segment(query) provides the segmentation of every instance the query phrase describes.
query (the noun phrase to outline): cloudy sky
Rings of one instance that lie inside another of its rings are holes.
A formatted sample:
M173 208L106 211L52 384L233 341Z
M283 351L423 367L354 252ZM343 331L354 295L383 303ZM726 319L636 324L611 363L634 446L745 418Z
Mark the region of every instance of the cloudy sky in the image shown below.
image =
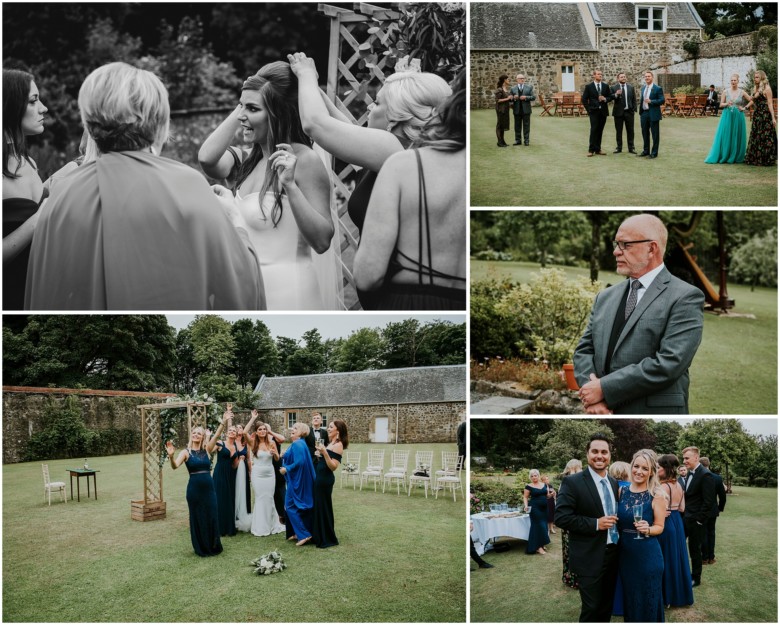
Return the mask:
M737 418L748 432L752 434L771 435L769 434L778 435L778 421L777 417L766 417L764 418ZM671 419L685 425L693 421L695 418L673 418Z
M465 322L465 315L434 315L373 314L366 312L351 314L334 311L335 312L273 314L275 313L219 315L230 322L242 319L260 319L265 322L274 338L281 336L299 340L305 331L317 328L323 339L348 337L353 331L366 327L373 328L381 328L392 322L399 322L409 318L416 318L422 323L438 319L460 324ZM179 330L186 328L196 315L166 315L170 325Z

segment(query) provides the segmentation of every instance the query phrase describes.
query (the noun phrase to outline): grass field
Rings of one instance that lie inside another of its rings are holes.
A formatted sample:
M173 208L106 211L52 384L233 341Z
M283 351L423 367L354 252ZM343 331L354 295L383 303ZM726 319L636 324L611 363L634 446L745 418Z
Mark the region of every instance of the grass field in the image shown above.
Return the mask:
M466 583L465 500L459 493L457 502L440 494L438 500L415 489L410 496L346 488L340 490L338 473L333 500L339 546L322 550L310 546L298 548L279 535L261 538L243 533L223 540L224 552L213 559L195 556L190 542L186 496L187 470L164 468L164 498L167 502L167 519L143 523L130 519L130 500L142 498L142 462L140 454L89 459L98 472L98 500L82 498L81 502L44 504L40 462L3 466L3 621L8 622L444 622L465 622ZM281 552L289 569L270 576L254 576L249 560L275 549ZM59 460L49 462L52 479L68 479L65 468L81 464L77 461ZM454 450L453 444L402 445L410 450L434 449L434 469L439 467L440 450ZM363 451L363 468L368 445L351 445L350 450Z
M506 206L532 207L541 206L602 206L609 201L615 206L656 206L661 208L675 206L777 206L777 168L741 165L708 165L704 163L720 118L666 118L661 122L659 158L651 160L628 154L624 139L623 154L611 154L616 145L613 119L609 119L604 131L602 148L608 156L586 157L590 124L587 116L575 118L540 117L536 107L531 119L531 146L496 147L495 129L496 117L494 110L472 110L470 116L471 166L471 207ZM637 152L643 149L638 118L635 124ZM513 143L514 126L506 135L507 142Z
M702 585L694 589L694 605L686 608L666 609L666 622L777 622L777 489L734 487L734 494L728 497L727 504L716 525L716 564L703 567ZM561 583L561 536L559 532L549 537L553 540L547 555L525 555L525 542L507 538L513 547L505 553L489 552L483 557L496 568L476 570L473 562L470 578L471 622L550 622L573 623L578 620L580 605L579 592ZM622 618L613 616L613 621L622 622Z
M778 343L777 326L778 322L777 289L758 287L752 293L749 287L729 284L729 296L736 301L735 313L754 314L756 319L705 314L703 340L691 367L690 408L692 414L777 414L778 407L777 388ZM534 263L477 261L471 260L471 279L476 280L489 276L507 276L516 281L527 282L533 273L538 273L539 265ZM571 277L589 277L588 268L559 267ZM615 273L601 271L598 278L605 284L621 281L622 277Z

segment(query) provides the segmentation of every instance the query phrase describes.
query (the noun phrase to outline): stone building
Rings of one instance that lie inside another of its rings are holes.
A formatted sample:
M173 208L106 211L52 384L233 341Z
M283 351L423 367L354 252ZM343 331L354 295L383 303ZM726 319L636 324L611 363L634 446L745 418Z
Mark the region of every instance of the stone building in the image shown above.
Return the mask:
M289 427L297 421L311 422L310 414L318 410L326 423L336 418L344 420L348 425L350 441L362 443L414 443L455 442L457 427L466 417L467 370L465 365L423 367L269 378L262 376L255 389L262 396L257 408L261 418L278 431Z
M581 91L596 67L603 71L605 80L612 83L619 72L625 72L630 82L637 84L643 71L665 67L681 61L686 57L682 44L687 40L701 41L704 25L692 3L683 2L623 3L590 2L574 3L489 3L476 2L470 4L471 84L471 108L492 108L498 75L507 73L512 83L517 72L523 72L528 83L548 97L557 92Z

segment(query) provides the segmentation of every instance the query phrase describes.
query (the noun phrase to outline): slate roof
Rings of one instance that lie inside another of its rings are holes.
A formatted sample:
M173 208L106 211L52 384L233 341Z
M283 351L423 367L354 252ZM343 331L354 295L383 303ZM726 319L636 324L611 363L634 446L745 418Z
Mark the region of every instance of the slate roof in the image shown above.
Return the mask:
M595 11L595 18L599 21L602 28L635 28L635 3L626 3L622 2L614 3L588 3ZM692 3L682 2L652 2L653 6L667 5L667 29L698 29L704 26Z
M453 401L466 401L467 374L466 365L422 367L298 376L262 377L254 390L262 394L257 409L352 406L387 404L408 404Z
M471 50L595 50L588 36L583 19L576 3L539 2L535 3L494 3L472 2L470 6L470 20ZM585 3L597 26L604 28L635 28L635 3L602 3ZM692 3L682 2L659 3L654 1L654 6L667 4L667 29L698 29L704 26Z
M493 3L472 2L469 7L470 13L471 50L488 49L511 50L518 49L581 50L595 50L589 38L577 5L573 3Z

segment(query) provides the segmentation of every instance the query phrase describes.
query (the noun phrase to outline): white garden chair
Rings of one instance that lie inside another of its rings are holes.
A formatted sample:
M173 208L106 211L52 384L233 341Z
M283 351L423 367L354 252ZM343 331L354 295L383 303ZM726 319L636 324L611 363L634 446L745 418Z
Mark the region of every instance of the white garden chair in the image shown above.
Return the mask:
M44 485L44 501L46 501L48 494L48 503L51 507L51 495L52 491L59 491L63 502L67 503L66 486L66 482L52 482L50 479L49 468L48 464L42 464L42 468Z
M452 490L453 496L453 500L456 501L456 490L463 492L461 480L462 462L456 452L442 452L442 460L443 464L441 472L437 471L436 486L436 499L438 499L438 493L441 489L446 490L449 486ZM450 455L445 460L445 454L452 454Z
M384 469L384 460L385 450L370 450L368 453L367 465L365 470L361 472L360 490L362 491L363 483L373 479L376 493L377 487L377 483L382 480Z
M355 452L347 451L341 465L340 485L342 489L345 479L351 479L353 486L353 490L355 490L357 477L360 477L360 464L362 452ZM354 467L354 470L350 470L350 467Z
M406 491L407 465L410 452L406 450L404 451L393 451L391 455L391 468L383 475L383 494L385 491L385 487L388 483L391 487L394 480L397 487L397 495L400 495L400 488L403 487Z
M431 483L433 473L432 469L433 451L418 451L415 456L415 469L409 477L409 483L408 496L410 496L412 488L414 484L423 485L425 490L425 495L426 499L428 488Z

